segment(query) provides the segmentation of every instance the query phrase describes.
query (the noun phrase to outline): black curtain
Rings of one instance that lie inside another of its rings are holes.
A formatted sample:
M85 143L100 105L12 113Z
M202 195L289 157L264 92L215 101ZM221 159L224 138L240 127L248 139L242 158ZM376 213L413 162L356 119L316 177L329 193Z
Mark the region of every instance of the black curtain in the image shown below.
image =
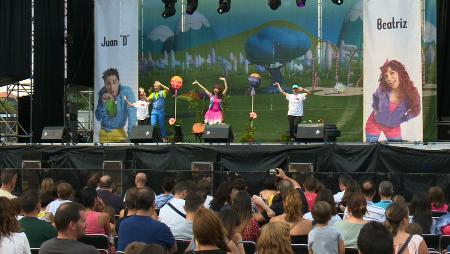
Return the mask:
M30 77L31 69L31 0L1 0L0 3L0 76L6 76L18 80L26 79Z
M33 136L35 141L39 141L43 126L61 126L64 122L64 24L64 0L35 0L35 64L35 92L33 98Z
M75 84L79 85L92 86L93 88L94 80L94 0L69 0L68 3L68 82L67 80L69 86Z
M438 107L438 117L446 116L450 116L450 1L446 0L438 0L437 27L437 64L438 68L437 73L437 87L438 95L437 93Z

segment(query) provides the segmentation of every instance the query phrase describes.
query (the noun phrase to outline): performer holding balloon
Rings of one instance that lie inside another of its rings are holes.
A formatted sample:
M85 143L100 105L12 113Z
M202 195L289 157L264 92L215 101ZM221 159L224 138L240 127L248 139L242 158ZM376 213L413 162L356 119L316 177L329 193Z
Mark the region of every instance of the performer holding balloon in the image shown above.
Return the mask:
M227 81L224 77L218 78L224 82L224 88L222 91L222 87L218 84L214 85L213 93L210 92L196 80L193 83L193 85L198 85L210 98L210 103L208 111L205 114L205 123L210 125L213 124L219 124L223 123L223 109L222 105L223 97L226 93L228 89Z

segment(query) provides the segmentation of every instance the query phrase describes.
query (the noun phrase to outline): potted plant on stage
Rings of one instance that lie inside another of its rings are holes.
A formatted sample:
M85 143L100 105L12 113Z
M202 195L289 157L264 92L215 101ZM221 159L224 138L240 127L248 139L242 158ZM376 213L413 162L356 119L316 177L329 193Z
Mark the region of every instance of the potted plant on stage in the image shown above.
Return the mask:
M261 76L257 73L252 73L248 78L249 90L249 94L251 97L251 111L249 114L249 123L246 129L246 130L245 134L241 137L240 142L254 143L256 142L254 134L256 129L254 126L254 121L257 117L257 115L254 111L254 99L256 95L256 88L260 86L261 84Z

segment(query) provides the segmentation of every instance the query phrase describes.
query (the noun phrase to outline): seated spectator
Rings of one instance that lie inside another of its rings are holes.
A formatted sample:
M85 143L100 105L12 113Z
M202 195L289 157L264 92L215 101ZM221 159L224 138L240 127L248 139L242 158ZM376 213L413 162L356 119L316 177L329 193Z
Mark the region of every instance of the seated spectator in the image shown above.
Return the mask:
M304 183L305 195L306 198L308 202L309 212L311 211L313 206L315 202L317 197L317 193L315 191L317 183L316 179L312 175L307 177Z
M406 199L401 195L397 194L398 195L394 195L392 199L393 202L396 203L406 203Z
M37 216L40 212L41 209L39 197L37 192L28 191L20 197L21 201L21 206L24 217L19 220L20 225L23 231L27 236L31 248L39 248L45 241L56 237L57 233L55 228L48 222L38 219Z
M431 204L427 194L423 192L416 192L413 196L410 206L410 212L412 216L411 222L416 223L421 226L423 234L430 234L433 221L432 217Z
M117 250L122 251L131 243L134 242L154 243L159 244L172 253L176 251L176 247L175 240L169 228L164 224L151 218L154 213L154 202L155 196L153 190L147 188L143 188L137 191L136 206L137 211L136 214L122 221L119 230L119 238Z
M100 178L99 183L99 189L97 190L97 194L99 198L103 201L106 206L109 206L113 208L115 212L115 214L119 214L119 213L124 207L123 201L121 197L117 195L112 192L113 183L112 178L110 175L104 175Z
M432 231L433 234L444 235L450 235L450 213L448 213L442 216L437 219Z
M242 241L242 235L238 231L241 224L241 221L238 215L231 209L227 208L222 210L219 215L219 217L225 229L226 233L227 243L229 248L232 253L245 253Z
M368 222L362 219L367 210L367 202L365 198L362 194L358 193L354 193L348 198L347 206L349 217L341 221L335 222L334 226L337 230L342 236L344 241L345 247L357 248L357 241L360 230Z
M395 253L410 253L427 254L428 252L428 248L424 240L420 235L412 235L407 233L406 229L409 223L409 219L408 208L405 203L394 203L387 207L386 214L386 226L388 230L392 233L393 237L393 241ZM408 252L403 251L408 250Z
M252 216L252 206L251 199L247 191L239 191L235 196L234 201L232 205L233 210L240 219L240 225L238 231L241 234L244 241L251 241L256 242L259 236L259 227L258 223Z
M323 189L323 190L319 192L317 198L316 197L316 202L321 201L327 202L331 206L331 210L332 216L329 225L333 225L337 222L342 220L342 218L338 215L338 211L335 205L333 196L332 192L328 189ZM304 218L308 220L313 221L312 211L307 213L303 215L303 219Z
M100 178L102 177L102 173L93 173L89 178L87 182L87 186L84 188L88 187L92 188L96 190L98 190L99 186Z
M393 239L392 235L383 224L378 222L372 221L364 225L359 234L357 241L358 249L361 254L394 254Z
M90 187L86 187L80 191L80 198L81 204L85 205L86 217L86 226L85 230L87 234L104 234L109 236L111 234L110 219L108 214L103 212L96 212L97 206L99 200L96 190Z
M423 233L422 227L419 224L415 223L409 223L405 231L409 234L416 235L422 235Z
M311 221L303 218L302 209L302 205L298 191L294 190L289 190L285 197L284 202L284 214L271 218L270 222L284 222L288 224L290 228L289 234L291 238L291 242L295 244L298 243L303 243L305 242L300 242L299 237L302 236L307 236L312 229L312 225Z
M213 198L210 194L211 194L212 183L212 179L208 177L207 178L203 178L198 181L197 184L197 188L199 192L202 196L205 201L204 203L204 207L209 209Z
M195 213L201 208L203 207L204 201L201 195L195 192L190 191L186 197L185 202L184 209L186 212L186 219L182 222L173 224L171 228L170 228L173 235L176 240L191 241L193 238L193 231L192 227L193 221L195 217Z
M47 177L43 179L40 186L40 193L49 192L53 193L54 194L54 198L56 198L56 187L52 178L51 177Z
M60 205L64 203L71 202L70 198L71 198L73 193L73 189L71 185L70 184L65 182L62 182L58 184L57 189L57 199L53 201L47 206L46 210L49 214L49 216L53 222L53 216L54 218L56 212Z
M40 203L41 207L40 212L37 216L38 219L44 220L48 222L51 222L51 216L49 212L47 210L46 212L46 207L53 201L55 200L55 197L52 192L47 192L49 191L45 192L41 192L40 197Z
M277 178L275 175L271 174L267 171L262 183L263 190L260 191L259 195L268 206L271 206L273 198L278 192L276 182Z
M17 173L15 170L11 169L6 169L2 171L1 176L1 178L0 197L5 197L9 199L13 199L18 197L10 193L15 189L15 187L17 179Z
M190 190L190 184L186 181L181 181L176 183L174 187L174 197L165 205L160 209L159 214L159 220L164 223L170 228L176 224L184 223L186 217L186 213L184 209L185 203L185 199L187 195Z
M345 175L340 175L339 180L339 188L340 192L336 193L334 196L333 195L335 204L339 204L341 201L346 189L349 185L353 179L348 175L344 174Z
M219 212L223 209L232 207L231 206L231 195L233 187L233 185L232 181L224 181L218 188L215 192L212 200L210 203L210 209L218 213Z
M174 187L175 183L175 179L173 177L167 176L165 177L164 177L162 181L161 186L163 193L156 196L155 201L155 205L156 209L160 209L165 205L173 198L173 194L172 194Z
M55 225L58 233L56 238L45 241L40 247L39 254L54 254L58 253L65 254L77 254L81 253L86 254L97 254L98 252L95 247L80 242L77 240L85 235L85 229L86 213L83 206L76 202L70 202L62 204L57 210L55 216Z
M30 246L27 237L25 233L21 232L19 223L16 218L16 210L12 201L7 198L6 196L0 197L0 253L22 253L26 254L30 253Z
M448 204L446 204L444 192L443 192L442 188L438 187L431 187L428 192L429 196L432 206L432 212L447 212L448 210Z
M370 221L376 221L384 223L385 219L385 212L387 207L393 203L392 201L393 191L393 186L391 182L387 181L384 181L380 183L379 188L380 202L375 203L367 206L367 212L365 216L364 217L365 220Z
M340 211L345 213L349 197L354 193L359 193L360 191L359 185L358 184L355 180L351 179L350 179L347 184L344 195L342 196L341 201L338 205L338 207Z
M367 180L363 182L361 186L360 191L364 196L368 205L372 205L373 203L373 199L375 196L376 192L375 183L371 180Z
M256 248L256 253L261 254L275 254L273 253L282 254L293 254L293 251L291 247L291 240L289 236L289 231L290 231L289 227L286 223L280 222L276 222L267 224L262 228L260 237L259 237Z
M212 254L225 254L230 251L230 250L226 241L226 231L220 220L215 213L205 208L200 208L197 212L195 217L193 221L193 230L195 242L191 242L192 246L187 247L193 249L186 253L197 254L205 253Z
M126 247L124 252L127 254L139 254L143 253L144 247L145 249L146 244L141 242L132 242ZM165 251L164 247L163 250ZM167 253L166 251L165 253Z
M341 234L333 227L328 224L331 218L332 214L332 209L330 204L324 201L317 201L314 206L312 211L312 215L316 224L314 228L310 232L308 235L308 245L309 253L311 254L315 253L320 254L324 253L331 254L345 254L345 246Z
M135 188L138 190L146 187L147 182L147 180L148 182L146 173L142 172L138 172L136 175L134 180L135 184ZM126 197L127 195L127 191L124 196L123 201L125 202Z

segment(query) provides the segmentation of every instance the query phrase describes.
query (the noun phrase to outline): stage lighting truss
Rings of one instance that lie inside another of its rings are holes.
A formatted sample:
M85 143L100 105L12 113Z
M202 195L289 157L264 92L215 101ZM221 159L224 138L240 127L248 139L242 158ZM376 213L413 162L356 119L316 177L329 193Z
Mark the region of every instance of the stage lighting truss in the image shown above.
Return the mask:
M231 6L231 0L219 0L219 8L217 10L218 13L221 14L225 13L229 11Z
M187 0L187 4L186 13L190 15L191 15L197 10L198 4L198 0Z
M306 0L296 0L296 5L301 8L305 7L306 3Z
M268 0L268 4L271 9L274 10L278 9L281 5L281 0Z
M175 6L176 0L162 0L162 1L165 5L164 10L161 17L166 18L173 16L176 12Z
M338 5L342 5L344 1L345 0L331 0L334 4Z

